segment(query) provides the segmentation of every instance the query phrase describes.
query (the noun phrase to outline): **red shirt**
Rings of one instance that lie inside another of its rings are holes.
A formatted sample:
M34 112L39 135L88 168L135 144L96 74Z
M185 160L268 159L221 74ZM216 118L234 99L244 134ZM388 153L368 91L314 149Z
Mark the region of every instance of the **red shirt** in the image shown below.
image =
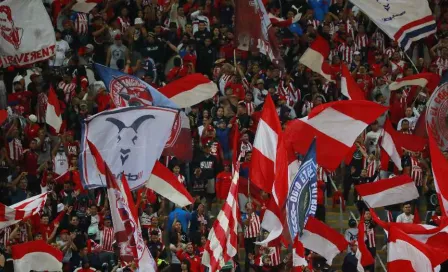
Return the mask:
M30 140L38 137L38 132L40 128L40 126L38 124L34 123L32 124L27 124L24 130L25 134L29 141Z
M185 76L188 74L188 68L184 66L180 66L182 67L175 67L170 70L167 76L167 81L171 81Z
M195 255L190 255L182 250L181 250L176 253L176 254L179 259L179 260L183 261L184 260L188 260L190 263L190 270L193 271L203 271L203 267L201 264L201 258L198 256L194 254Z
M24 166L25 173L26 172L28 172L29 175L37 175L38 163L38 154L35 152L30 150L23 154Z
M8 95L8 103L22 106L23 108L24 113L30 113L31 108L30 107L30 102L33 95L31 92L27 91L21 91L23 92L19 92L13 93Z

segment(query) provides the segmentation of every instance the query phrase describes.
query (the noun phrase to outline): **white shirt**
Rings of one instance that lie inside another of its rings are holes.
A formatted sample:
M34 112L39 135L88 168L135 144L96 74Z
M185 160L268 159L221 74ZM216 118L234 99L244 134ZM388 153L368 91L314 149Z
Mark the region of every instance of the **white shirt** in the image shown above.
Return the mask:
M49 60L49 65L58 67L62 65L66 57L66 53L70 50L70 47L68 43L64 40L59 40L61 41L56 41L56 47L55 54L54 58Z
M412 224L414 219L414 215L410 214L408 217L405 213L403 213L399 215L396 220L397 223L410 223Z

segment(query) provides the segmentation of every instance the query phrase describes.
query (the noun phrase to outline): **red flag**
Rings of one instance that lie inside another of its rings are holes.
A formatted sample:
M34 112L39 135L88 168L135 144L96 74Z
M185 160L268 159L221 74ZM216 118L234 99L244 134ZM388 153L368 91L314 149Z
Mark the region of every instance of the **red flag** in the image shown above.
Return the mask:
M120 185L116 180L106 163L104 161L94 144L87 140L87 142L94 158L97 167L100 172L105 170L106 181L112 219L114 227L115 237L120 249L120 257L123 262L129 263L135 261L136 265L143 271L154 272L157 266L154 261L142 237L141 229L133 199L126 180L122 174Z
M313 71L321 75L329 81L333 81L333 73L331 67L327 61L326 61L329 55L330 51L330 47L328 41L321 36L317 36L317 38L305 52L300 59L299 62L303 64L309 68Z
M415 86L426 87L428 88L430 95L438 85L441 79L440 75L433 73L420 73L418 74L417 74L398 79L390 84L389 85L389 89L393 91L401 88L405 86Z
M62 271L62 266L63 252L48 244L42 240L38 240L30 242L13 245L11 248L12 257L15 271Z
M157 193L168 199L172 202L180 206L186 206L192 204L194 200L183 184L179 182L178 178L167 168L160 162L156 161L151 175L149 179L145 184L146 187L151 189Z
M361 132L388 109L373 102L365 101L352 101L341 101L323 104L313 109L307 117L294 120L289 122L284 133L287 147L302 155L306 153L312 141L316 136L317 150L317 163L327 170L332 171L336 169L350 151L356 139ZM327 151L332 149L332 153Z
M439 205L440 205L443 216L448 216L448 160L444 156L440 150L439 147L434 138L432 130L428 130L429 143L433 174L434 178L434 182L439 201Z
M271 192L275 176L275 170L274 166L276 161L280 138L282 138L282 130L279 118L272 98L268 95L265 100L260 120L258 124L257 131L255 135L254 143L252 153L251 163L250 180L259 188L266 192Z
M48 99L46 113L46 123L55 129L56 132L58 133L62 124L61 112L60 107L59 101L54 90L52 84L48 92Z
M238 252L237 238L238 234L238 223L239 217L237 196L238 192L239 166L237 162L229 193L225 202L213 225L212 229L210 230L208 238L202 258L202 264L203 264L210 268L210 271L219 271L223 264L232 259Z
M374 264L375 261L367 247L365 243L365 237L364 239L365 233L365 226L364 215L362 215L359 222L358 227L358 247L359 255L357 251L357 255L358 263L359 264L363 267L365 267Z
M179 107L184 108L197 104L205 100L212 98L218 91L217 85L212 81L201 74L195 73L196 74L191 74L176 80L158 89L160 92L178 105Z
M417 206L415 206L414 210L414 214L413 223L415 224L419 224L423 221L420 218L419 212Z
M253 1L236 1L235 12L235 35L237 39L239 50L254 52L259 52L269 57L269 58L273 64L281 69L284 69L284 62L280 54L280 49L278 45L275 29L272 26L270 19L262 2L262 0L257 0Z
M351 100L366 100L365 97L365 93L361 90L359 86L355 81L352 76L346 65L342 65L341 89L342 94Z

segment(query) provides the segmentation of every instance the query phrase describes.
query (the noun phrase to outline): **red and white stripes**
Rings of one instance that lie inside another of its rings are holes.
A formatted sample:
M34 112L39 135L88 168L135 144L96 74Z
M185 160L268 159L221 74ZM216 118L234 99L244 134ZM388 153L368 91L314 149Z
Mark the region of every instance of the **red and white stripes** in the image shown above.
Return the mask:
M40 212L44 206L47 198L47 193L43 193L27 199L11 206L7 206L0 203L0 229L2 229L15 224L27 218Z
M237 236L238 226L238 190L239 168L239 163L236 163L235 170L228 196L209 234L208 238L202 258L202 264L203 264L210 268L210 271L218 271L225 263L233 258L238 252Z

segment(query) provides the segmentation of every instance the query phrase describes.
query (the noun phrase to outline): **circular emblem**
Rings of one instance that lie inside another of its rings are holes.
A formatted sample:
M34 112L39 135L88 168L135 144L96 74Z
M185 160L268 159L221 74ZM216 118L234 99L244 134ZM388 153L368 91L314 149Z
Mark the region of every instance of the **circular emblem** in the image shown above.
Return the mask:
M448 147L448 83L444 83L436 89L430 98L427 109L426 116L427 129L431 131L435 138L438 145L442 150L446 150Z
M165 148L168 148L173 146L176 142L179 136L182 125L181 127L182 122L181 115L179 113L175 120L172 128L170 136L165 146Z
M151 95L144 84L135 78L127 75L123 75L112 79L109 84L109 89L110 95L116 107L137 106L143 106L152 105L153 100Z

